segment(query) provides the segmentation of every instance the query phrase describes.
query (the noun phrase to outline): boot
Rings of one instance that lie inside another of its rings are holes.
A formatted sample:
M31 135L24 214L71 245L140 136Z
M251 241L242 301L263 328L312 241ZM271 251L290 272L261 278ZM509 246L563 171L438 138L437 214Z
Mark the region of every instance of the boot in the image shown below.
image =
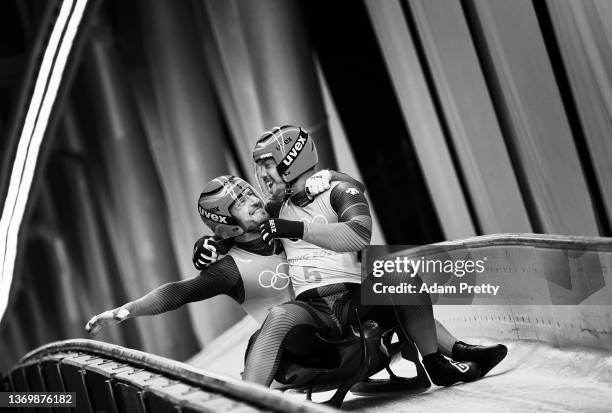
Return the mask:
M423 359L423 364L433 383L439 386L449 386L459 382L470 382L476 380L481 377L481 369L475 362L458 362L449 360L442 355L438 350L437 352L426 355Z
M452 359L459 361L468 361L477 363L482 370L481 377L487 374L489 371L503 360L507 354L507 347L501 344L489 346L471 345L465 343L461 341L457 341L454 345L452 351Z

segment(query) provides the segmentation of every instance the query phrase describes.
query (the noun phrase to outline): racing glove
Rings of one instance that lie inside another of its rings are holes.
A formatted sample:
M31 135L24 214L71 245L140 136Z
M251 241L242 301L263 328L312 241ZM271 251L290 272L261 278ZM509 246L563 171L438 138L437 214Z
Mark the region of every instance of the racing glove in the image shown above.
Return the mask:
M305 190L308 196L313 196L319 194L330 188L331 186L332 175L330 169L324 169L317 172L308 178L305 182Z
M130 312L127 308L123 307L119 307L114 309L106 311L91 318L87 323L85 327L86 331L90 333L93 337L102 329L108 325L112 325L117 324L129 317Z
M208 266L215 262L219 256L219 246L212 236L206 235L197 240L194 245L192 261L196 269L200 271L204 270Z
M273 239L281 238L298 239L302 239L304 232L304 223L300 221L295 221L277 218L269 219L263 222L260 226L260 232L262 239L270 245L273 243Z

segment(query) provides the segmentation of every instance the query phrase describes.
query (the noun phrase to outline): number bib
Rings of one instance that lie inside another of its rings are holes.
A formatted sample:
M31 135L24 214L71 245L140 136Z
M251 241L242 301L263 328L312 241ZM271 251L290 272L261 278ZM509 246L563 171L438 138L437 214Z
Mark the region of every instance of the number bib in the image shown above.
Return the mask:
M326 285L341 283L361 283L361 266L356 252L347 252L341 253L325 249L302 240L295 240L281 239L286 253L290 268L289 272L291 276L296 295L308 290ZM297 206L289 200L284 203L279 214L279 218L312 223L326 224L338 222L338 216L331 206L330 199L331 189L339 182L332 182L331 188L317 196L311 203L304 207Z

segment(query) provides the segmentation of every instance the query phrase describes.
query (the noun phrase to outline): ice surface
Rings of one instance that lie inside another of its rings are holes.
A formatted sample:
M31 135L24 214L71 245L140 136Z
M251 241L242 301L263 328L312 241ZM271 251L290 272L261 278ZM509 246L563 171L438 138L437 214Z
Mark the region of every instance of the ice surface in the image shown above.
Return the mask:
M348 395L342 410L360 412L440 412L444 411L473 412L612 412L612 354L584 348L565 349L561 350L541 342L520 340L503 340L509 349L508 357L484 378L476 382L456 385L446 388L432 386L427 392L415 395L403 395L368 397ZM215 347L209 348L210 357L205 354L192 360L193 365L237 377L243 366L244 340L257 327L245 320L236 329L231 329L223 339L227 343L236 339L240 344L224 350L224 357L220 357ZM411 362L399 361L393 368L397 375L410 376L415 374ZM333 392L314 394L313 401L323 401L332 396ZM475 338L466 338L472 344L493 344L490 340ZM303 394L291 394L297 398L304 398ZM218 342L218 349L223 348L223 342ZM387 373L380 373L379 377L385 377Z

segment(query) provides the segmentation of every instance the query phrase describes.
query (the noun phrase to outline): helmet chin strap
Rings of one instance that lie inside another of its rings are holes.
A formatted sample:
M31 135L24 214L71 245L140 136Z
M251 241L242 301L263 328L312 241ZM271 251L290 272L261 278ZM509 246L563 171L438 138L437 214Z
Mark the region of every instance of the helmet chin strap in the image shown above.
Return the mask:
M289 182L285 184L285 191L283 201L286 201L292 196L293 192L291 182Z
M302 191L294 192L293 187L291 182L287 182L285 187L285 191L283 201L284 202L291 198L293 203L301 207L303 207L307 205L313 201L314 197L309 196L308 191Z

